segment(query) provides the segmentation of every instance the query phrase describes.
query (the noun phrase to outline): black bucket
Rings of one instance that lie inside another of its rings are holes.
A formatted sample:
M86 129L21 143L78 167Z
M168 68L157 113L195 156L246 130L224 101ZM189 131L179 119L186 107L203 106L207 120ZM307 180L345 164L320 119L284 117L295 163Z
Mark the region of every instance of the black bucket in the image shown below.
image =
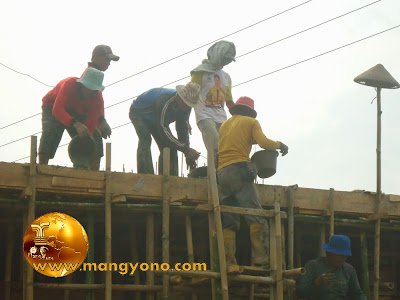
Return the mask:
M273 150L263 150L255 152L251 158L251 162L255 164L257 169L258 175L261 178L268 178L272 176L276 173L277 163L277 158L279 154L277 151Z
M189 172L188 177L195 178L207 178L207 166L202 166L204 167L198 167L193 169Z
M78 137L80 136L75 136L71 141L69 145L68 150L69 156L72 162L73 162L74 168L84 169L88 169L96 153L96 144L94 140L91 136L82 138Z

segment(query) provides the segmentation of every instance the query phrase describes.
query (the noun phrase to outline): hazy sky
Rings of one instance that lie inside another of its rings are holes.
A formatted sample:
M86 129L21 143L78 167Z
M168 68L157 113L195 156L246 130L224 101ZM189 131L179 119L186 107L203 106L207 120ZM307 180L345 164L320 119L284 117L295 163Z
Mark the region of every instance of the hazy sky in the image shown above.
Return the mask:
M266 184L288 185L297 184L302 187L343 190L376 190L376 101L370 103L376 95L375 89L354 83L354 77L380 63L400 82L400 27L330 53L276 72L275 71L396 26L400 24L400 0L382 0L365 8L313 29L243 56L224 68L232 77L234 101L243 96L254 98L259 120L267 137L285 142L289 147L289 155L278 158L278 172L272 178L265 180ZM105 74L104 86L110 84L228 35L307 1L196 1L76 1L8 1L2 4L2 16L0 20L0 62L16 70L28 74L49 85L54 85L66 77L81 75L91 57L91 50L98 44L110 45L114 53L121 57L120 61L112 62ZM358 0L313 0L297 8L224 38L235 43L239 56L373 2ZM167 84L184 77L206 57L208 45L186 55L106 88L103 94L107 106L138 95L150 88L164 86L172 88L177 84L185 84L189 79ZM0 65L0 75L2 91L0 127L41 112L41 100L50 88ZM400 194L400 142L400 90L382 90L382 189L384 193ZM110 141L112 145L112 171L136 171L136 152L138 139L132 125L128 124L114 130ZM39 115L28 120L0 130L0 145L41 131L41 117ZM30 155L30 138L0 148L0 161L11 162ZM106 118L112 128L130 122L128 114L132 99L106 109ZM191 122L193 129L190 145L202 153L199 165L205 164L206 151L192 111ZM71 166L65 145L59 149L50 164ZM153 162L158 158L158 149L153 142ZM61 146L71 139L65 131ZM268 75L247 83L240 84L264 74ZM18 162L29 162L28 157Z

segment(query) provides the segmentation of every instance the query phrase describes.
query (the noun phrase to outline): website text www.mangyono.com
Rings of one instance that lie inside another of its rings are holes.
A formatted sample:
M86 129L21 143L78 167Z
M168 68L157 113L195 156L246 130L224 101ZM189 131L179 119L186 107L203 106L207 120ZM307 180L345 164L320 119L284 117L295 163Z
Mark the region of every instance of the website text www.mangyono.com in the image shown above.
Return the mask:
M129 273L129 275L133 275L137 271L166 271L170 270L170 265L167 263L133 263L129 262L115 263L90 263L86 262L81 265L80 271L112 271L120 273L121 275L125 275ZM46 262L42 263L32 263L32 265L36 271L45 271L47 268L52 271L60 271L64 269L64 267L66 271L75 271L79 267L79 263L55 263ZM173 270L182 271L206 271L207 267L206 263L175 263Z

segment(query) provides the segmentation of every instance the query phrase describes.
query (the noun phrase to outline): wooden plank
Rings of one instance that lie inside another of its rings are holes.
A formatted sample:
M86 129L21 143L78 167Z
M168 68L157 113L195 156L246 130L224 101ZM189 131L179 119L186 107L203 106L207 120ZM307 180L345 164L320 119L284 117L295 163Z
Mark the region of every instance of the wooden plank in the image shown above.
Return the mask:
M38 174L41 174L55 176L75 178L104 181L105 177L105 172L95 171L81 170L70 168L57 166L43 165L39 165L37 169L38 169Z
M104 185L104 181L100 181L85 179L64 177L54 176L52 179L52 185L54 186L71 187L86 188L97 189L103 189L105 184Z
M256 209L237 207L220 205L220 211L224 213L229 213L243 215L247 215L260 216L268 218L271 218L275 216L275 212L272 210L268 210ZM199 204L201 205L197 205L196 209L198 210L202 210L211 211L213 208L209 205L205 205ZM286 218L287 216L286 212L281 211L280 214L281 214L281 218Z

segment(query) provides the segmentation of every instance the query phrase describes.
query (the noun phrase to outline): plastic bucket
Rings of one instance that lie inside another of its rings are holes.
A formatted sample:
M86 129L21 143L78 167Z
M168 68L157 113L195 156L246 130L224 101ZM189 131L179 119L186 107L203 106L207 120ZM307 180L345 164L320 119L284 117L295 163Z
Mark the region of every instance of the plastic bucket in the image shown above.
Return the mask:
M255 152L251 158L251 162L255 164L257 169L258 175L261 178L268 178L272 176L276 173L277 163L277 158L279 154L277 151L273 150L263 150Z

